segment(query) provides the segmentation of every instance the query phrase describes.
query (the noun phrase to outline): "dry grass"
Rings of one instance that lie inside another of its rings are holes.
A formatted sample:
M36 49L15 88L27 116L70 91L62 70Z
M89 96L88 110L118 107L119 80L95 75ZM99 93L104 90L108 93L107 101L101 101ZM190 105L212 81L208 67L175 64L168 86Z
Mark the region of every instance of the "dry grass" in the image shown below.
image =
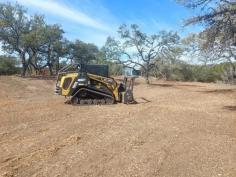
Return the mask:
M152 81L150 86L145 85L143 80L139 79L135 88L135 96L139 104L135 105L126 105L120 104L109 106L77 106L65 105L63 98L53 95L54 82L49 80L25 79L7 76L0 78L0 176L64 176L108 176L137 176L150 177L158 176L163 177L184 176L197 176L201 177L218 176L236 177L236 88L231 86L211 84L193 83Z

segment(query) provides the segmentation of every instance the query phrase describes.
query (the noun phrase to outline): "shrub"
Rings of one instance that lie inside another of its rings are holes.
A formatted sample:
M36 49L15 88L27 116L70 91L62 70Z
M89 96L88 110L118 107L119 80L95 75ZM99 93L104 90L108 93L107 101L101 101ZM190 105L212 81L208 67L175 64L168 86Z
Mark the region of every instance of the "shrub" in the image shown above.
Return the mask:
M16 66L17 64L17 62L16 58L8 56L0 56L0 75L9 75L16 74L20 72L20 68Z

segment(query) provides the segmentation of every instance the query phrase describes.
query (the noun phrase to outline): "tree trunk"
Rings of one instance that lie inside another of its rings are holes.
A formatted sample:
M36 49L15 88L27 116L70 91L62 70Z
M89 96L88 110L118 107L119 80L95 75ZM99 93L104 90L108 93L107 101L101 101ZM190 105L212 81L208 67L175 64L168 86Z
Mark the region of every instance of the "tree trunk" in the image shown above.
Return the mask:
M23 77L27 74L26 73L28 66L25 59L25 53L23 52L21 52L20 55L22 66L21 76Z
M51 77L53 75L52 64L50 64L52 63L48 64L50 75Z
M32 63L31 61L34 71L35 74L38 75L38 71L37 60L37 53L34 49L32 57Z
M24 77L25 77L26 73L28 67L26 66L24 65L26 64L22 64L22 69L21 76Z
M150 84L149 77L149 72L147 71L145 71L145 76L146 84Z
M52 66L53 65L51 61L51 45L49 45L48 48L48 61L47 62L50 74L51 77L53 75Z
M233 74L232 72L233 76L233 80L235 80L236 78L236 66L234 62L229 59L230 60L228 60L230 64L232 66ZM236 60L236 56L234 56L234 60Z
M34 70L32 66L32 65L29 64L28 67L27 72L28 70L28 75L32 76L33 74L33 70Z
M147 61L146 65L147 63L147 68L145 70L145 74L146 84L150 84L149 77L149 63Z
M59 56L57 59L56 70L56 74L58 74L60 66Z
M233 72L233 79L236 79L236 68L234 64L232 64Z

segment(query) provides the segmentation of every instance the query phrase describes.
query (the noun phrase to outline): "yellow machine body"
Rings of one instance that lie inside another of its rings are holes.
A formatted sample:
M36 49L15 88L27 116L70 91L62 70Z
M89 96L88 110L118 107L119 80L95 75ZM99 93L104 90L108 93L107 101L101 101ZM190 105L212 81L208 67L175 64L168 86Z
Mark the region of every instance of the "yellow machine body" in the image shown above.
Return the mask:
M72 85L77 77L78 75L78 73L72 73L68 74L64 76L63 75L60 81L60 86L59 86L61 90L61 95L64 96L69 96L69 95ZM65 80L69 79L70 78L71 78L71 82L67 88L63 87L63 86L65 82Z
M134 102L133 95L133 88L134 78L132 78L129 85L127 76L122 83L118 84L115 79L110 77L104 77L109 75L104 73L103 76L98 74L93 74L87 71L80 68L79 70L69 70L68 67L64 67L59 73L57 78L56 89L55 93L64 96L68 98L68 102L74 104L113 104L119 102L123 102L129 104ZM99 68L99 66L95 65L95 69ZM104 70L98 70L101 71L106 71ZM72 66L74 65L69 65Z
M113 95L115 100L115 101L119 101L119 94L118 90L119 84L112 78L108 78L88 73L87 76L89 84L90 83L94 81L96 81L96 83L95 87L99 90L102 86L106 86ZM73 85L76 81L79 76L79 73L70 73L61 77L61 78L59 81L60 95L68 97L71 96ZM79 85L82 84L78 82L77 84ZM70 81L68 84L68 80L70 80Z

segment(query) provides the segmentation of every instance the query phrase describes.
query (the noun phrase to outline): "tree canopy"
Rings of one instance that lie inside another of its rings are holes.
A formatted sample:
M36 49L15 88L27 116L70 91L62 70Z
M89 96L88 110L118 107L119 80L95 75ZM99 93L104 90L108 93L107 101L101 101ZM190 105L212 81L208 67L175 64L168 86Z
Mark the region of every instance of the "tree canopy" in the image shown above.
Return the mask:
M146 78L146 82L149 83L149 77L150 71L155 65L156 60L161 58L165 58L169 57L172 52L177 47L180 38L176 32L172 32L162 31L156 34L149 35L141 31L138 25L133 24L129 28L126 24L119 27L118 33L121 40L117 40L111 37L108 37L107 41L104 47L104 51L106 52L107 57L116 61L126 66L133 67L133 68L137 67L137 66L143 70Z
M180 3L184 5L189 8L200 9L200 15L191 17L185 21L185 25L200 24L205 27L203 31L198 35L198 38L203 39L204 43L201 42L199 49L201 49L201 53L208 54L208 58L213 59L211 60L225 61L229 62L234 71L233 73L233 77L236 78L236 68L235 64L236 58L236 4L235 0L190 0L192 1L186 0L176 0Z
M19 57L21 62L22 68L22 76L26 76L26 72L31 73L33 72L40 73L42 69L47 68L52 76L54 68L56 71L58 71L60 67L60 59L66 60L70 59L71 62L78 62L87 63L90 61L95 59L98 52L98 48L94 45L85 43L79 40L74 41L69 41L62 36L64 32L60 25L56 24L47 24L43 15L35 15L28 17L26 9L18 4L13 5L9 3L0 3L0 40L2 43L2 47L4 51L8 53Z

